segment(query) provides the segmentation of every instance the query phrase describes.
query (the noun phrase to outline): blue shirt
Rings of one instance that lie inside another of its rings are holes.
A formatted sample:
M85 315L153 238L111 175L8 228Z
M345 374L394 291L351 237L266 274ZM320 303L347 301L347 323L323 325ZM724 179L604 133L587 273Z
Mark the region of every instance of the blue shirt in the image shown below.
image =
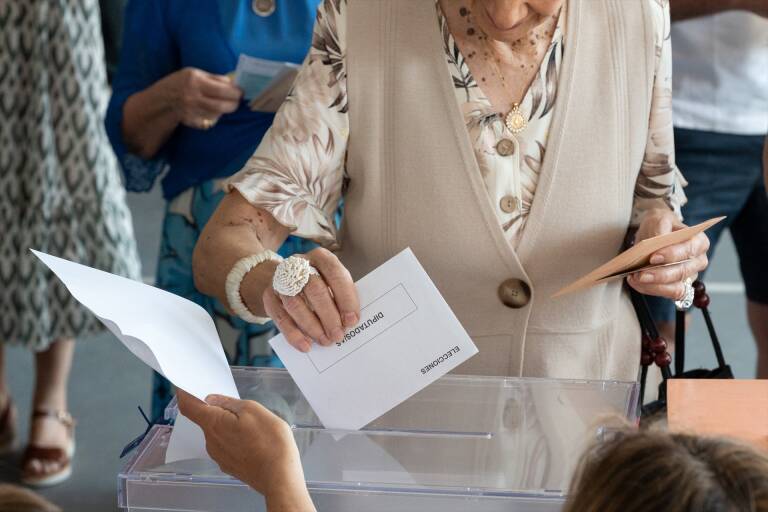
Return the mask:
M123 106L128 97L147 88L169 74L189 66L217 74L227 74L235 70L240 53L271 60L301 63L309 49L316 12L320 0L276 0L276 11L266 18L258 15L251 9L251 0L130 0L126 12L123 47L106 119L107 132L125 175L127 189L133 191L149 191L158 175L168 170L162 181L164 198L170 199L186 189L211 179L229 176L241 168L252 153L273 121L274 114L251 111L244 100L236 112L222 116L214 127L206 131L180 126L152 160L144 160L128 152L124 144L121 127Z

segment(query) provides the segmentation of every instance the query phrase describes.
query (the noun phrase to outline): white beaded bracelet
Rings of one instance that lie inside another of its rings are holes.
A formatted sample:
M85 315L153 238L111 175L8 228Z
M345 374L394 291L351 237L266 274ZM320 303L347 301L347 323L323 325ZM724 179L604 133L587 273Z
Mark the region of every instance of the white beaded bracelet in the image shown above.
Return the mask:
M274 261L281 262L284 258L270 250L266 250L260 253L245 257L238 261L233 267L227 276L225 283L225 289L226 295L231 311L244 321L257 324L266 324L272 320L268 317L259 317L253 314L244 303L240 291L241 283L247 273L258 265L266 261Z

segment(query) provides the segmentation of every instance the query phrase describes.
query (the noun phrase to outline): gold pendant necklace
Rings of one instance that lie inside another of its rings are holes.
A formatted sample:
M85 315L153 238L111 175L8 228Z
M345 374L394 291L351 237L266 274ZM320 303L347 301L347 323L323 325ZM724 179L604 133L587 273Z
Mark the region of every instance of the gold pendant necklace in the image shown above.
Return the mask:
M511 109L504 117L504 125L514 134L520 133L526 129L528 124L527 120L521 111L519 103L514 102ZM503 90L508 92L505 76L501 70L500 64L496 59L496 54L488 41L488 37L486 34L485 39L494 67L501 80Z
M512 133L517 134L523 131L527 126L527 121L521 111L518 103L514 103L510 112L506 115L505 120L505 125Z

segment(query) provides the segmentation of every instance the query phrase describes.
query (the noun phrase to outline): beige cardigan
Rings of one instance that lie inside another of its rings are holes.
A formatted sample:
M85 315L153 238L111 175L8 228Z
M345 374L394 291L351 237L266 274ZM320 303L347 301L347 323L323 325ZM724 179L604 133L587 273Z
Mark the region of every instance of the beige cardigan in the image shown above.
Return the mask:
M530 217L517 252L505 239L485 191L446 67L433 0L349 0L348 47L348 84L350 127L347 168L351 183L345 198L345 219L340 235L340 257L357 278L409 245L478 346L480 353L457 369L456 373L588 379L635 380L640 356L640 331L632 306L620 282L607 284L570 296L551 300L551 293L619 253L630 219L634 190L646 143L653 79L653 29L644 0L576 0L568 2L568 25L560 86L549 143ZM499 300L498 286L512 277L529 284L532 299L522 308L512 309Z

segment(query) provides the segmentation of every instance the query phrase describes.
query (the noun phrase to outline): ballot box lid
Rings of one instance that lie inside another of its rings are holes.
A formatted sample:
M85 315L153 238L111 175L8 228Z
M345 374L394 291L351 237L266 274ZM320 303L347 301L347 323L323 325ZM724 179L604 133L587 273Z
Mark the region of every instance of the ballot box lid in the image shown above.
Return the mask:
M447 375L359 431L325 430L287 372L281 369L233 368L233 372L241 397L258 401L289 423L300 451L307 484L320 512L354 510L467 510L469 499L473 511L559 510L578 457L589 443L598 442L613 429L636 423L638 384L631 382L536 379ZM211 460L190 460L165 465L165 453L172 426L154 426L119 474L119 504L122 509L214 512L236 510L264 510L260 497L241 482L220 472ZM165 413L173 419L178 410L173 402Z

